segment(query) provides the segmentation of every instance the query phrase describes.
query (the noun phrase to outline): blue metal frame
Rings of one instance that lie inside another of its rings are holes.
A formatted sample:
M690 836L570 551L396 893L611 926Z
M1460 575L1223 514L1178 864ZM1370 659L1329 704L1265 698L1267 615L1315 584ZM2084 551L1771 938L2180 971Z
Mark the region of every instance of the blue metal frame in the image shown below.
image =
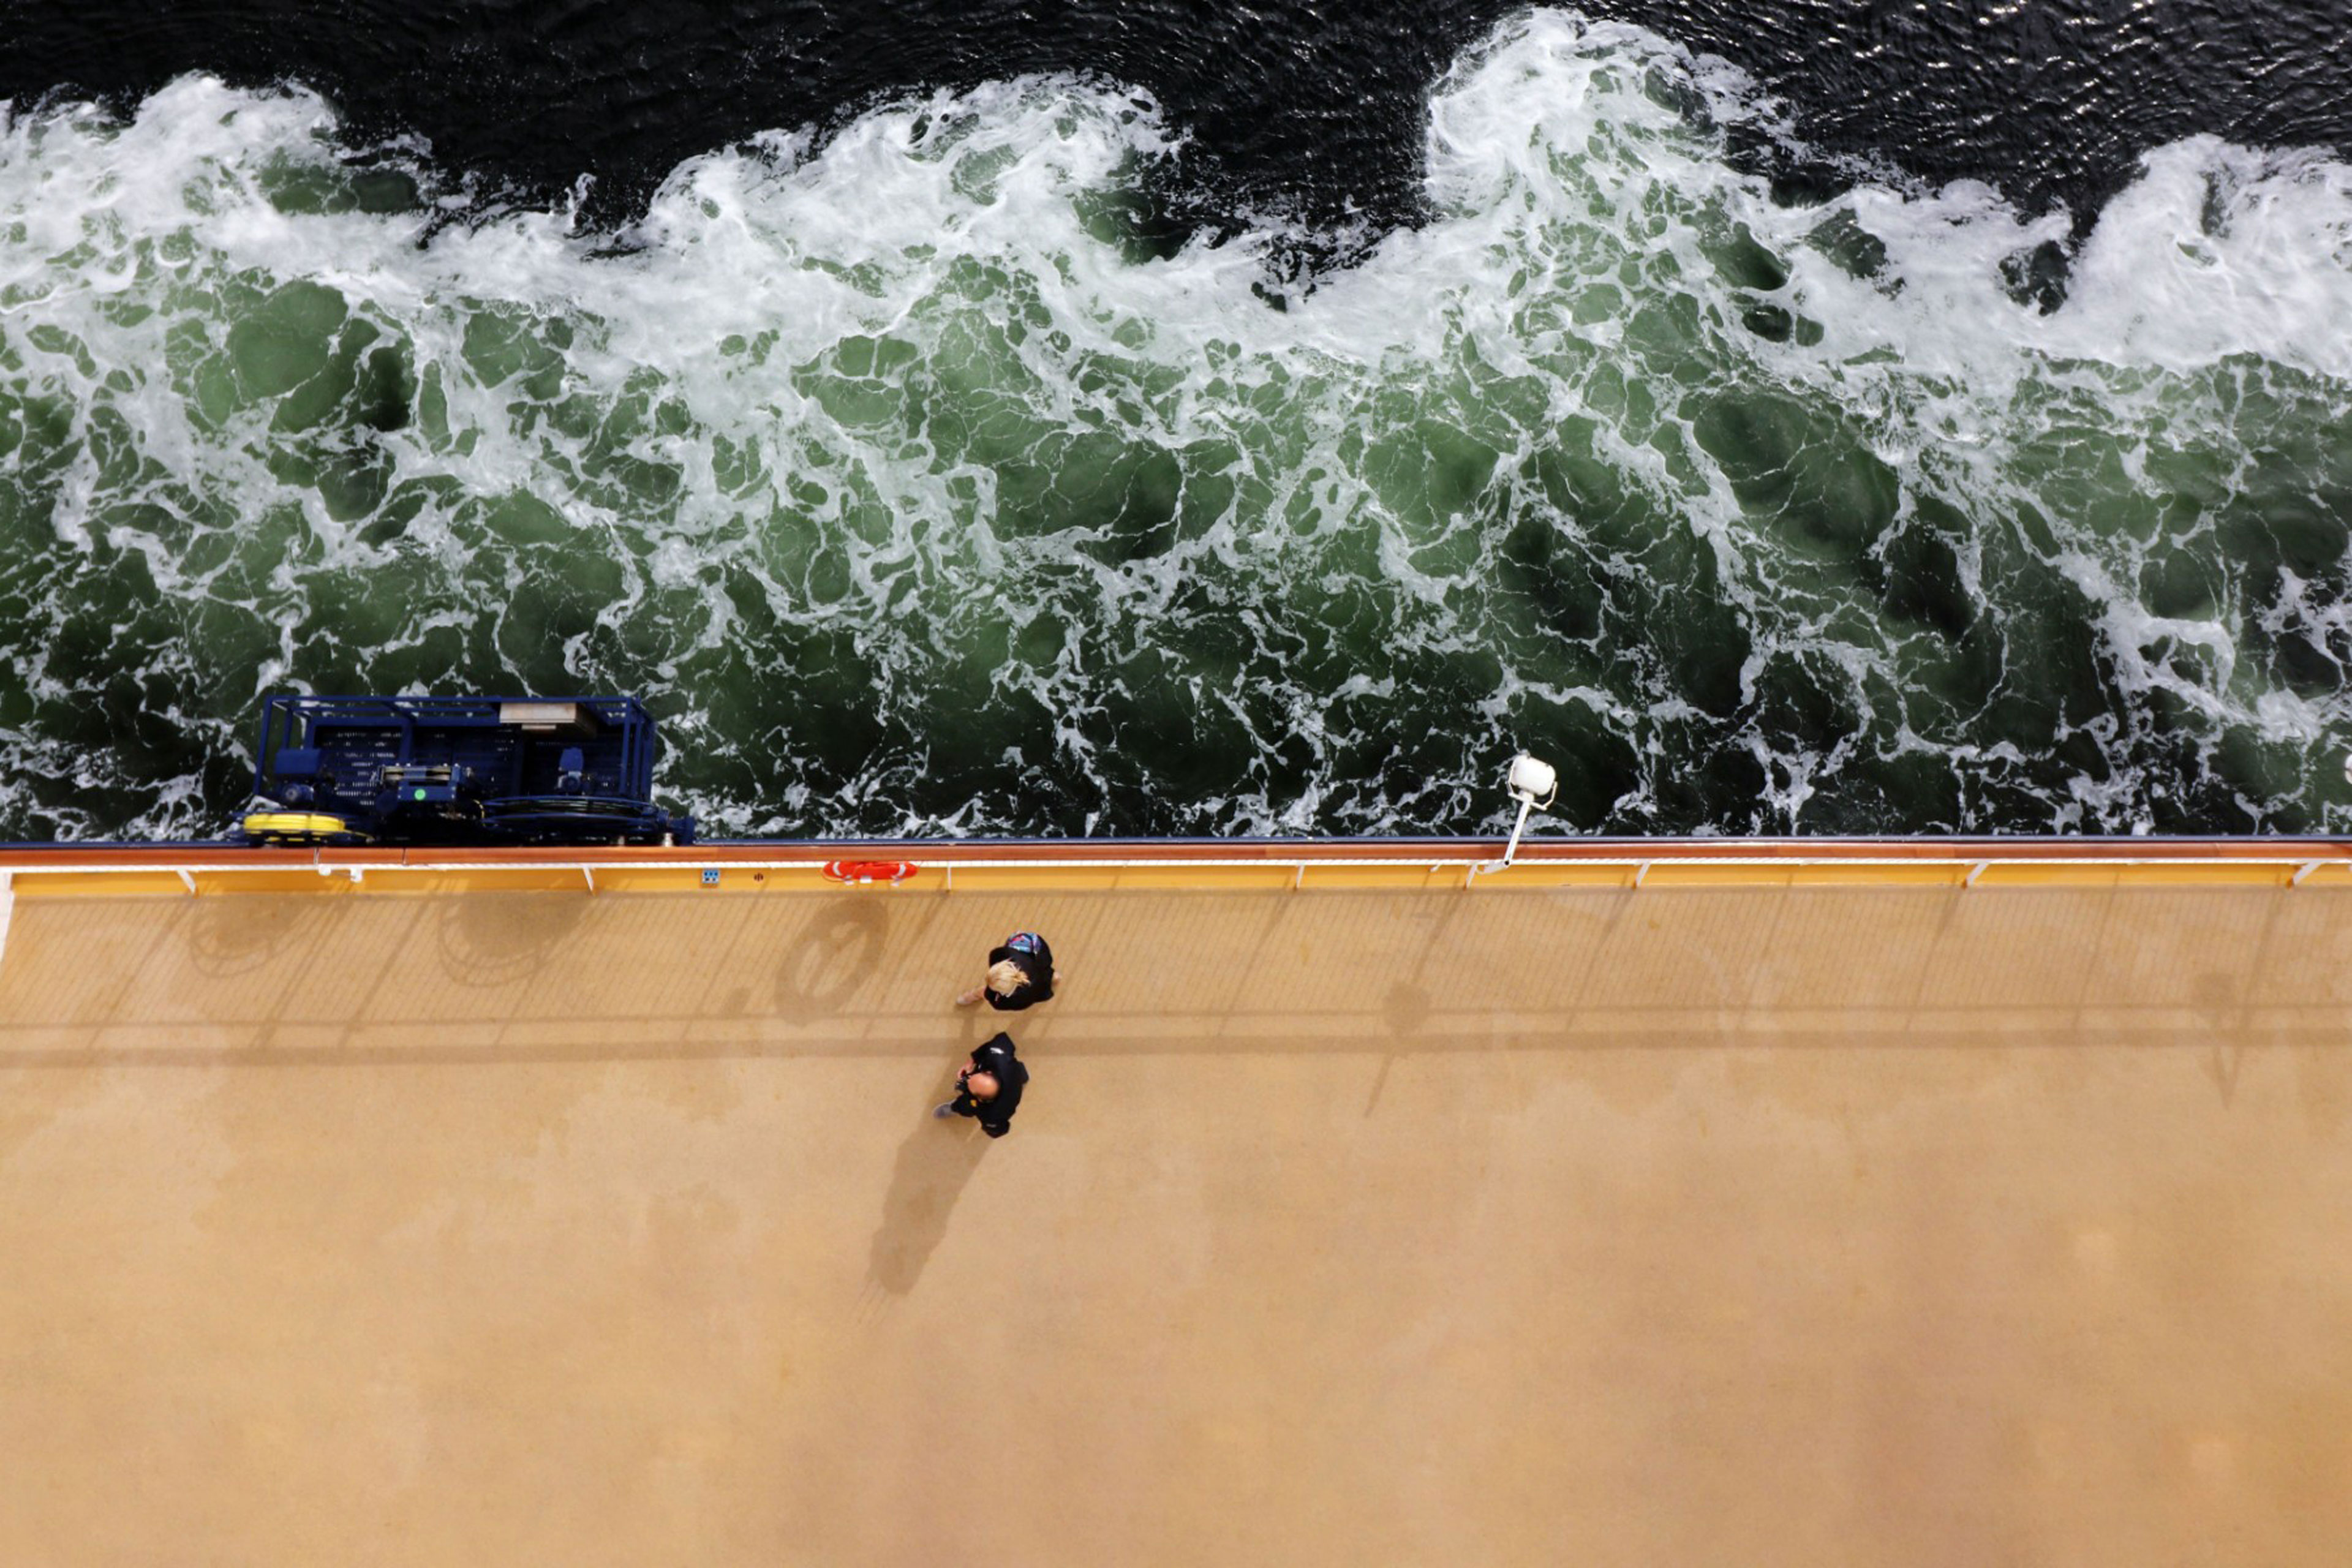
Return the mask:
M656 722L637 700L628 697L337 697L279 695L265 700L253 791L257 807L341 817L350 837L415 843L688 843L693 839L693 819L666 815L652 801L652 778L659 746ZM509 704L568 707L573 722L525 725L501 713Z

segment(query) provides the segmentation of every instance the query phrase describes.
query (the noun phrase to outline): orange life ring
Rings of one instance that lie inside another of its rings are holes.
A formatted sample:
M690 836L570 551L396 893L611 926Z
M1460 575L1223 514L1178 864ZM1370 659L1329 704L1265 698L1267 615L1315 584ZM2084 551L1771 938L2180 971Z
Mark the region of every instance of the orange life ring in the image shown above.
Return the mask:
M914 875L919 868L914 863L882 861L835 861L824 865L824 874L828 879L843 883L859 883L884 882L895 886Z

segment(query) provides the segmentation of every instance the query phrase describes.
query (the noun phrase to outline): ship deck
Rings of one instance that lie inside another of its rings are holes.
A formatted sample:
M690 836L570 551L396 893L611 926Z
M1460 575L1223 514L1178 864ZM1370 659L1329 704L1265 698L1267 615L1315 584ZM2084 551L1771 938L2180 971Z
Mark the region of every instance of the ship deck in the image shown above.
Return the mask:
M846 889L732 867L719 888L592 872L169 879L153 866L13 879L0 986L0 1561L467 1563L2337 1563L2352 1521L2352 873L2277 874L1651 878L1169 877L1030 871ZM1008 1139L928 1116L965 1052L1003 1024L1034 1074ZM1059 999L1023 1016L952 1007L989 945L1019 927L1045 931L1067 976Z

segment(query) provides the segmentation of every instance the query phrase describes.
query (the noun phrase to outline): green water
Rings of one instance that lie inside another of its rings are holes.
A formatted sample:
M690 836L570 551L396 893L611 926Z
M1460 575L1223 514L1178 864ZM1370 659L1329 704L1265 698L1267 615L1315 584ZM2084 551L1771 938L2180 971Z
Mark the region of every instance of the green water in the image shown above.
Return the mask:
M1265 236L1166 253L1138 194L1164 132L1127 98L1034 81L875 113L816 153L793 139L683 168L638 233L575 235L561 215L516 213L435 226L449 171L346 145L316 101L182 81L121 125L84 113L17 118L0 151L0 836L28 838L215 833L244 798L258 697L275 691L636 691L666 720L665 793L724 833L1457 833L1501 823L1500 766L1523 747L1561 767L1555 829L1620 832L2305 831L2347 825L2352 265L2326 247L2352 213L2344 171L2197 143L2167 150L2084 243L2060 310L2019 290L2020 261L2054 232L1979 193L1860 188L1818 207L1781 206L1725 160L1721 126L1753 108L1652 37L1539 14L1462 66L1432 104L1433 222L1305 291L1273 280Z

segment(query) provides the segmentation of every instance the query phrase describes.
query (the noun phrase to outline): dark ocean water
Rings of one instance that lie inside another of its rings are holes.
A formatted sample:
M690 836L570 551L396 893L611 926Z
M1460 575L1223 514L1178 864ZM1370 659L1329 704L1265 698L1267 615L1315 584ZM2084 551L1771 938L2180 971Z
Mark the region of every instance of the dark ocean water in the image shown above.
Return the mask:
M1495 825L1500 762L1523 745L1561 763L1565 824L1611 832L2324 830L2351 826L2352 658L2352 64L2334 17L2288 6L1407 5L97 7L0 3L0 836L215 832L241 798L247 719L267 689L635 689L670 722L667 788L725 829L784 833L1454 832Z
M1272 206L1331 233L1361 224L1375 230L1426 217L1423 147L1431 89L1462 52L1528 7L1484 0L1361 0L1353 4L1168 4L1166 0L881 5L735 3L663 6L625 0L561 4L200 4L155 7L10 0L0 95L23 106L57 94L128 107L180 75L201 70L242 87L302 82L331 100L354 140L422 135L444 167L533 205L562 202L587 174L586 218L607 225L633 216L684 160L776 128L837 127L878 103L1038 74L1086 75L1145 89L1192 143L1166 183L1166 200L1187 221L1235 223ZM2200 133L2248 146L2352 149L2352 62L2340 8L2273 3L1924 4L1811 0L1763 6L1687 1L1581 6L1738 66L1788 107L1793 137L1749 127L1733 139L1763 166L1828 185L1846 184L1853 162L1930 184L1988 180L2030 212L2060 204L2087 215L2128 181L2144 152Z

